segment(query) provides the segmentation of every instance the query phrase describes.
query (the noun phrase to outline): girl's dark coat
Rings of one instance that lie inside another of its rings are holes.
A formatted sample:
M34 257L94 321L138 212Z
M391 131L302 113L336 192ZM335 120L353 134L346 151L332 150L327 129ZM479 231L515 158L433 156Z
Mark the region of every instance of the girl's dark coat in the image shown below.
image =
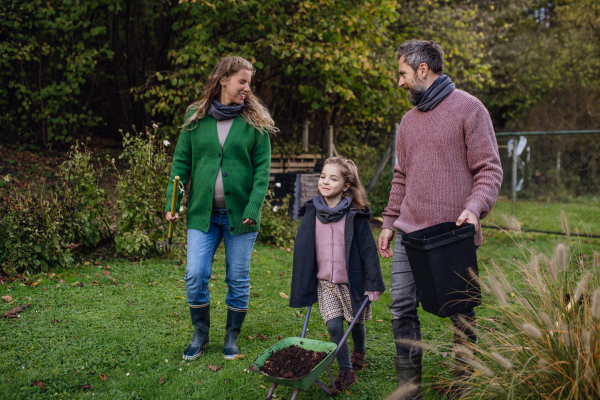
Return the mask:
M364 298L364 291L384 291L385 287L382 275L376 244L369 223L370 211L367 207L367 211L357 210L351 210L346 214L345 229L345 250L347 271L352 304L355 316ZM290 307L299 308L308 306L317 302L317 269L315 245L315 238L316 210L312 200L306 202L306 211L299 228L294 247L293 274L292 278L290 300Z

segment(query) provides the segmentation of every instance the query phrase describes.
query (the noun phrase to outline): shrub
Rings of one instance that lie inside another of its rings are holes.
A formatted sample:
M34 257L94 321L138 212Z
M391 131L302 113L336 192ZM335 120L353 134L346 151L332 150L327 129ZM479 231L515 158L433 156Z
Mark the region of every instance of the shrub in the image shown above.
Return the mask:
M109 208L105 191L99 188L99 181L105 169L99 162L99 169L94 166L93 154L84 145L77 143L69 154L69 159L60 166L61 179L58 184L63 197L73 202L76 215L60 215L60 226L61 234L67 243L73 243L82 244L89 247L96 245L102 237L111 237L113 233L109 225Z
M0 273L6 275L14 274L19 270L41 271L46 272L51 267L61 266L65 267L73 261L68 248L61 237L61 224L62 216L71 214L76 208L72 198L64 198L53 191L47 196L43 196L41 191L33 194L29 192L23 195L7 194L0 198Z
M134 135L127 133L123 135L123 142L124 152L118 157L126 161L127 169L122 172L117 170L118 177L116 202L118 219L117 234L115 238L118 252L133 254L146 254L152 247L154 241L166 239L169 224L164 217L165 194L170 173L172 155L167 150L170 142L160 140L158 133L158 125L153 123L153 129L146 128L145 132L137 132L134 127ZM185 212L181 209L179 222L175 224L175 236L179 235L185 238Z
M299 224L299 222L292 220L289 216L289 207L290 195L288 195L281 201L281 205L273 204L279 202L274 199L271 191L269 191L262 206L261 219L259 234L257 239L264 243L280 246L293 246Z

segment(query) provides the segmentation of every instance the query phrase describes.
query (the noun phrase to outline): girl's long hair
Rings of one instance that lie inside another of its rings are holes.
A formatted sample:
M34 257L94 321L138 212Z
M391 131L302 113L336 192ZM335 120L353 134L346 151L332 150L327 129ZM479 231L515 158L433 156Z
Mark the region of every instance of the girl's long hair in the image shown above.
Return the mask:
M370 204L367 198L367 193L360 179L359 175L358 168L353 161L342 157L333 157L327 159L324 163L324 165L336 165L340 170L345 183L349 183L351 185L344 195L352 198L353 202L353 208L358 209L365 210Z
M222 59L213 70L198 101L193 102L186 110L186 114L192 110L195 110L193 115L185 121L181 128L185 128L193 122L202 119L209 108L213 99L219 98L222 87L219 81L224 77L229 79L234 74L243 69L249 70L254 76L255 70L252 64L244 58L237 56L230 56ZM240 113L247 123L262 132L266 132L274 134L280 130L276 126L268 110L261 100L250 91L244 99L244 105Z

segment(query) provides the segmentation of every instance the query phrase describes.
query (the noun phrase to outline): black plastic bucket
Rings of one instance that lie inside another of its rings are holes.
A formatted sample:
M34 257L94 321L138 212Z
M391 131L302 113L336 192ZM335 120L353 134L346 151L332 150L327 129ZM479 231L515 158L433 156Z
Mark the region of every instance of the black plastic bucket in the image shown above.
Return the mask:
M478 272L476 250L474 239L476 232L473 224L465 224L458 226L453 222L448 222L403 235L401 244L405 246L411 269L416 283L419 299L424 310L440 317L445 317L470 310L481 304L481 296L479 286L469 272L470 268L476 275Z

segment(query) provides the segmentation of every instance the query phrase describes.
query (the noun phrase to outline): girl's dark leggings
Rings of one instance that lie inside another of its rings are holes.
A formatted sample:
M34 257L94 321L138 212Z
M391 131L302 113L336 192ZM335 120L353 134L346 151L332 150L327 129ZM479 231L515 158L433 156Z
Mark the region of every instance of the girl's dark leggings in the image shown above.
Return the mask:
M327 321L327 329L329 333L331 342L334 343L339 344L344 334L344 317L338 317ZM366 345L366 332L365 325L363 324L356 323L351 333L353 339L354 347L357 351L364 352ZM351 364L349 347L347 341L345 341L337 355L337 358L340 370L348 369L352 369L352 364Z

